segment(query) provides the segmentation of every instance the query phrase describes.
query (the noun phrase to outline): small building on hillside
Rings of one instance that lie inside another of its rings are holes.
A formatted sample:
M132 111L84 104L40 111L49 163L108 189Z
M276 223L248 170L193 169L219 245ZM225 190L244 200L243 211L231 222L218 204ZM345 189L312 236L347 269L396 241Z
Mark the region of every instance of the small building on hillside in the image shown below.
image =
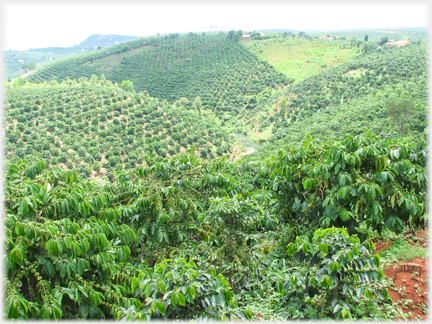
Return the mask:
M331 41L335 39L332 37L320 37L321 40L326 40Z
M243 36L242 34L242 39L240 40L251 40L251 35L249 34L244 34Z
M399 47L407 45L410 42L407 40L403 40L399 41L386 43L386 46L389 47L395 46Z
M266 35L262 32L261 31L260 36L264 36Z

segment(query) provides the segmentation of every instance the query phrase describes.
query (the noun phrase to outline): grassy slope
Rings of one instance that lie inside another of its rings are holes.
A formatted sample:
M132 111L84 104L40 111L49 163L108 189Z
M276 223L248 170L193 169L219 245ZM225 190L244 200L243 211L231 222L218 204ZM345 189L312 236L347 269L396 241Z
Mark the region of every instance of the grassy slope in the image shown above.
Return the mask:
M423 59L420 52L414 52L415 47L393 51L386 61L384 56L372 54L346 64L354 64L358 68L347 73L351 78L340 80L347 83L344 89L349 92L357 84L363 85L364 72L369 71L362 66L370 60L380 62L382 67L386 66L391 63L397 68L393 69L391 79L392 83L381 86L367 86L368 92L355 94L343 101L339 100L332 102L324 108L315 110L304 110L301 106L297 107L298 119L282 118L280 114L279 99L292 92L294 87L304 96L308 88L305 83L310 79L278 91L274 91L265 103L257 105L257 113L245 122L249 137L253 141L266 142L266 146L258 154L257 159L265 158L274 153L288 144L299 147L309 132L317 143L336 139L345 134L356 135L368 128L382 137L394 138L399 136L397 126L388 119L385 107L389 97L410 98L420 105L407 123L406 135L415 137L422 136L423 130L427 125L427 79L424 73ZM406 79L400 76L398 71L408 69L412 72L412 78ZM308 93L310 97L321 92L317 83L311 93ZM320 79L331 71L327 71L311 79ZM343 74L345 70L340 67L335 68L334 72ZM411 65L403 66L407 55L411 61ZM320 80L331 87L329 79ZM332 94L333 98L338 96ZM338 86L342 87L342 82Z
M348 41L340 40L330 42L321 40L310 40L298 38L273 38L267 40L259 41L241 42L244 46L259 57L273 65L278 71L284 74L288 77L300 81L310 76L315 75L326 69L353 59L358 55L358 47L345 46L345 49L340 47Z

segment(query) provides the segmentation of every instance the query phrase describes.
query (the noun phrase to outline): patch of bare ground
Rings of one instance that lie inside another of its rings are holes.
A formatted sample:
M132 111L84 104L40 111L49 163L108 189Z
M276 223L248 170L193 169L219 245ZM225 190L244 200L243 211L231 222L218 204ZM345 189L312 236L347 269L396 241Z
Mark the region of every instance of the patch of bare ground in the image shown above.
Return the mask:
M12 81L14 81L19 77L24 78L30 75L31 74L35 73L37 70L38 72L37 68L36 70L28 71L28 72L21 75L17 77L10 81L14 82Z
M426 310L429 305L427 279L428 281L428 260L416 257L414 260L394 265L384 271L386 276L392 279L396 289L389 289L389 294L396 303L403 299L410 302L406 302L402 309L404 313L412 312L412 319L420 318L427 321L428 317ZM417 274L421 271L421 275Z
M235 161L239 160L241 156L244 152L244 146L239 142L235 142L233 146L233 150L230 155L229 160L234 161Z
M425 321L430 319L427 312L429 306L428 289L428 260L417 257L412 260L392 264L390 267L384 270L386 277L392 280L394 284L394 288L389 290L389 294L392 299L399 304L402 311L406 314L410 312L412 316L410 320L420 319ZM392 244L389 240L385 242L375 243L377 252L382 252L390 248ZM424 229L416 233L417 238L427 238L428 234ZM422 244L423 249L427 247L427 241ZM406 238L409 234L405 233L402 237Z

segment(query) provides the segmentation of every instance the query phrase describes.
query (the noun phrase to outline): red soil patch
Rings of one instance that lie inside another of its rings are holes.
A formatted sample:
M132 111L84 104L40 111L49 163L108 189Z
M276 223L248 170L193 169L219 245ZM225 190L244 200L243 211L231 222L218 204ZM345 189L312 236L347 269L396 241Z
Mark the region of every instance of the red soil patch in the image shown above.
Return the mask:
M387 242L376 243L374 244L377 252L379 253L388 249L391 247L391 242L389 241L385 241Z
M415 264L422 267L422 275L415 274L412 272L406 271L396 272L393 277L393 269L398 265L395 265L384 271L386 276L391 279L393 279L395 287L404 289L400 292L395 290L389 289L389 294L395 302L399 302L402 298L406 300L412 300L412 303L406 308L401 308L404 313L411 312L413 316L412 319L416 319L419 315L423 320L427 320L428 316L420 307L420 303L423 303L427 308L429 304L428 295L428 287L425 279L428 278L428 261L420 258L416 258L406 263Z
M423 321L430 319L423 309L427 309L429 305L428 292L428 260L416 257L415 259L405 262L401 262L393 265L384 271L385 275L394 282L395 289L389 289L389 294L395 302L399 302L401 299L413 301L411 303L407 303L406 307L400 306L403 312L406 313L411 312L413 317L409 320L413 320L420 317ZM384 242L375 243L376 251L381 252L390 248L392 243L389 241ZM417 238L427 238L428 233L424 230L415 233ZM403 265L406 265L409 264L408 268L412 268L417 266L421 268L421 274L414 273L417 270L407 269L403 269ZM428 244L427 241L421 245L425 248ZM403 235L405 239L410 233L408 232ZM424 304L424 308L420 306Z

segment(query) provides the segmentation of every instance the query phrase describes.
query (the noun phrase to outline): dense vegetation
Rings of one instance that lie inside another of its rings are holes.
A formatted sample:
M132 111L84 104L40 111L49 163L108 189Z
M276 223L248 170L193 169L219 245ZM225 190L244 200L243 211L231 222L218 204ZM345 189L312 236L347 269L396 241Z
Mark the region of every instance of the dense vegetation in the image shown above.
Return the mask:
M358 57L295 83L252 54L239 42L241 31L211 35L179 34L137 39L118 46L68 58L40 70L28 79L42 83L25 82L20 78L6 86L5 107L5 260L5 317L16 319L96 319L248 320L336 319L369 320L408 319L389 296L390 281L385 276L379 254L375 250L373 240L424 227L427 220L427 123L426 46L421 40L402 48L384 48L359 51L366 41L351 40L353 48L359 50ZM238 148L229 133L249 131L252 139L262 139L265 145L260 151L233 161ZM315 40L302 32L296 40L264 40L261 44L289 42L300 46Z
M169 37L153 38L145 38L86 55L79 55L59 61L28 77L31 82L51 81L52 79L63 80L68 77L78 79L83 76L89 78L93 74L100 76L104 74L107 79L119 83L123 80L129 80L133 82L136 91L146 90L150 95L162 100L166 99L171 103L183 96L192 102L197 96L201 97L204 108L210 108L218 111L220 115L226 112L236 115L240 109L247 105L249 98L268 87L288 84L289 80L266 62L260 60L237 42L228 38L226 34L208 35L200 35L196 34L180 37L176 33Z
M425 142L421 140L416 144L379 139L369 132L355 138L349 137L319 147L306 140L302 149L278 154L261 165L215 159L205 161L188 152L169 159L147 156L144 165L128 171L116 172L111 181L82 180L75 171L64 171L58 168L46 170L43 161L8 163L6 184L6 244L7 287L6 314L12 318L189 318L206 317L222 319L251 318L257 316L250 308L269 298L267 309L278 319L371 316L378 319L388 318L379 312L390 305L377 256L367 234L375 229L401 231L405 222L413 227L424 224L426 209Z
M414 108L404 120L403 135L413 137L421 136L427 126L427 101L424 82L408 82L387 86L374 94L370 94L338 105L330 105L327 109L323 109L310 115L306 113L301 115L295 122L288 123L276 113L277 106L269 109L275 111L271 118L263 122L265 114L260 114L251 124L252 132L248 133L251 138L258 140L267 140L265 148L259 152L256 158L260 160L271 152L275 152L288 144L299 147L304 139L310 134L316 142L320 143L330 140L335 140L344 134L358 135L368 129L384 138L395 138L400 136L400 129L395 121L390 118L389 103L396 98L401 101L405 99L415 104ZM276 93L269 101L273 101L277 103L280 99ZM269 138L274 131L277 135Z
M49 85L27 85L8 88L6 98L6 145L7 159L38 157L43 158L47 164L56 165L62 164L65 168L77 170L83 176L100 173L101 167L104 171L129 169L143 163L143 156L152 152L164 157L173 155L193 145L201 156L207 158L228 153L232 143L226 131L213 119L204 116L184 98L171 106L165 101L160 101L144 93L131 93L114 86L105 85L106 81L97 79L95 75L90 82L77 83L74 79L59 85L55 82Z

